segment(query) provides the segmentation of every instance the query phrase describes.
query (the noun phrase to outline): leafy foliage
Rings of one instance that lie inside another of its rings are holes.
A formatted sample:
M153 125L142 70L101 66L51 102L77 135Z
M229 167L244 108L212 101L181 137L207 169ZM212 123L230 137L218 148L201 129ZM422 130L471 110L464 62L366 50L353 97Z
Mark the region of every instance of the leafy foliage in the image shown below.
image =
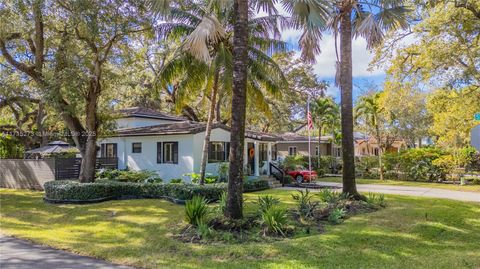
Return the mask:
M340 208L334 208L330 213L328 217L328 221L333 224L339 224L343 222L343 218L345 217L346 213L344 209Z
M267 195L265 196L259 196L257 201L259 209L259 212L263 213L270 209L272 207L276 206L280 204L280 200L277 198L272 197L272 196Z
M367 193L369 194L366 196L367 200L366 200L369 204L381 207L386 207L386 204L384 194Z
M171 184L178 184L183 183L183 179L179 178L175 179L172 179L168 182Z
M299 215L303 218L307 219L313 217L315 211L319 205L319 202L315 201L311 201L314 196L308 189L305 189L305 191L299 189L297 194L292 194L292 198L298 203L297 208Z
M197 233L199 237L199 238L203 239L207 239L212 236L213 231L211 227L206 223L200 222L197 226Z
M195 196L190 200L188 200L185 204L185 217L188 223L196 227L197 227L202 224L206 224L206 218L209 212L207 200L203 197L199 196ZM205 226L201 229L205 230Z
M324 202L331 204L335 204L337 202L341 199L341 193L333 191L329 189L323 189L318 192L318 196L319 196L321 201Z
M218 209L219 213L224 214L226 209L227 203L227 192L223 192L220 197L218 203Z
M287 211L285 208L278 206L272 206L261 213L261 218L260 222L264 227L264 233L276 234L285 235L284 233L288 219L287 216Z
M87 183L81 184L77 181L61 180L63 181L51 181L44 184L46 199L55 200L61 202L91 202L95 200L108 199L116 199L124 197L131 198L153 198L158 199L169 198L181 200L188 200L195 196L203 196L207 201L217 201L226 189L226 184L213 184L202 186L191 184L168 184L160 183L156 184L148 183L120 182L116 181L100 180L94 183Z
M200 180L200 174L198 173L188 173L183 175L186 176L190 177L191 182L195 184L199 184ZM212 184L217 182L218 177L216 176L210 175L212 174L207 174L205 178L205 183L208 184Z
M454 89L450 90L446 89L439 89L432 92L427 98L427 108L432 115L433 119L433 123L430 130L432 134L438 137L436 142L441 146L445 148L458 148L468 146L470 141L470 130L477 124L472 115L480 110L480 98L479 89L473 90L469 87L459 90Z
M117 181L124 182L136 182L155 183L159 183L163 181L156 173L152 171L148 171L144 170L145 171L122 170L109 169L105 169L96 173L96 178L100 179L104 179Z
M268 189L270 188L268 184L268 181L259 179L250 179L252 180L245 179L243 183L243 188L244 192L250 192L263 190Z

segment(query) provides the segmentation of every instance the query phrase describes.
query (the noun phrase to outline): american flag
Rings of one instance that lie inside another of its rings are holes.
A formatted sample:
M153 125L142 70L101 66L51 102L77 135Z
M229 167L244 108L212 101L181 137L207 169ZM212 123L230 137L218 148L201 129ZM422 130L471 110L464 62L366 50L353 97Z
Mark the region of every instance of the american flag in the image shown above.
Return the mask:
M308 111L307 114L307 125L309 130L312 129L313 129L313 124L312 117L310 111Z

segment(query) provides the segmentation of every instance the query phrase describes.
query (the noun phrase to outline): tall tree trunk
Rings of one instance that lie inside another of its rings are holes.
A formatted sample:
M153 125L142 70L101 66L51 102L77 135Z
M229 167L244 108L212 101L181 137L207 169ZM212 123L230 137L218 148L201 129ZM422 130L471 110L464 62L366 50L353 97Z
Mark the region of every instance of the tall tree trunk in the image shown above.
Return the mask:
M85 151L82 155L82 159L80 172L79 179L81 183L90 182L94 182L95 178L95 169L97 150L96 140L97 124L97 118L96 111L98 95L96 92L92 91L88 93L86 108L86 133L87 137L86 142Z
M215 111L215 122L219 123L220 121L221 123L221 106L224 94L219 94L217 104L216 102Z
M215 115L216 101L218 90L219 70L215 65L214 81L212 86L210 99L211 101L205 133L203 149L200 171L200 185L204 185L205 181L205 173L208 156L209 148L210 138L214 117Z
M245 128L246 104L247 68L247 49L248 33L247 29L248 25L248 0L234 0L234 12L235 16L234 21L233 52L233 90L231 114L232 120L231 125L230 152L229 179L228 186L227 203L225 213L225 217L233 219L241 219L243 216L243 161Z
M380 173L380 180L383 181L384 179L384 175L382 159L383 152L381 142L381 138L380 131L378 125L376 127L377 142L378 148L378 158Z
M100 83L102 71L102 63L96 60L95 65L92 71L93 78L90 81L89 88L85 99L86 105L85 113L86 111L85 128L87 137L86 142L85 152L82 157L82 163L79 178L80 182L95 182L95 170L97 150L97 133L98 129L97 106L98 100L101 90L101 85Z
M45 131L44 125L45 113L44 104L41 100L38 105L38 109L36 121L37 129L40 135L40 146L42 147L48 144L48 137Z
M319 122L318 129L318 149L317 162L317 166L320 170L321 162L321 140L322 128L322 124L323 123Z
M349 4L344 10L341 10L340 27L340 74L341 106L342 118L341 116L342 136L343 170L343 193L347 193L351 195L355 198L361 198L356 188L355 175L354 148L353 126L352 81L352 36L351 13L351 8Z

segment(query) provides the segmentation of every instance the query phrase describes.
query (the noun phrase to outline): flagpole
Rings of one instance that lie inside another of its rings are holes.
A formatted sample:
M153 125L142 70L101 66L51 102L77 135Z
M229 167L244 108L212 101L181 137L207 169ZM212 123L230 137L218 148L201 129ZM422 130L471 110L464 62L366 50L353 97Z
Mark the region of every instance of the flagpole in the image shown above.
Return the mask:
M310 129L310 120L311 116L309 107L310 103L310 96L308 96L307 99L307 123L308 141L308 150L309 168L309 179L311 183L312 178L311 177L311 146Z

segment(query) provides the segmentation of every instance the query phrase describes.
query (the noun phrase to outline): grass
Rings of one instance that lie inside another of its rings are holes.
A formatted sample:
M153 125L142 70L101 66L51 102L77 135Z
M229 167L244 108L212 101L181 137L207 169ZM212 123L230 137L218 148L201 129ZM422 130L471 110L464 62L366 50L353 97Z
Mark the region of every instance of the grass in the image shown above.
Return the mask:
M382 181L378 179L356 179L357 184L377 184L386 185L405 186L422 187L443 189L459 191L480 192L480 185L470 185L448 184L436 183L422 182L408 181L390 180L386 180ZM342 183L342 178L340 177L323 177L317 181L331 182L335 182Z
M184 207L161 200L144 200L112 201L90 205L49 205L42 201L43 192L0 189L1 214L0 221L2 233L12 235L73 252L108 260L113 262L149 268L333 268L479 268L480 261L480 205L449 200L387 195L388 208L376 212L355 216L336 226L326 226L326 233L268 242L251 242L240 244L217 243L209 245L190 244L177 241L171 237L184 223ZM254 210L252 202L260 195L268 194L281 199L282 203L293 208L292 192L284 190L269 190L247 194L246 212Z

